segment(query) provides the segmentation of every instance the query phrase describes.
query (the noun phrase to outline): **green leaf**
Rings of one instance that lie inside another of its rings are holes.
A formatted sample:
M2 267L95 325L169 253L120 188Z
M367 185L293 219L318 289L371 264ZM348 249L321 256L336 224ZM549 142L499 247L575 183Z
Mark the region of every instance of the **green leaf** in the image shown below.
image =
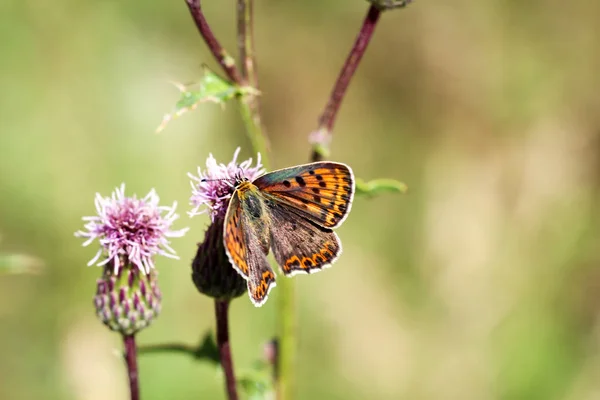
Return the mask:
M356 195L362 195L368 197L373 197L381 194L388 193L400 193L405 194L408 190L408 186L404 183L396 180L383 178L381 179L377 179L366 182L361 179L356 179Z
M199 104L210 102L223 105L228 101L238 96L242 96L246 94L258 94L257 90L249 86L239 86L221 77L213 72L206 66L204 66L204 74L202 78L199 82L188 85L176 82L172 82L179 90L181 94L180 98L177 102L173 111L165 115L161 123L155 131L158 133L163 130L171 120L197 108Z
M259 361L255 363L252 369L245 370L238 373L237 383L239 387L245 394L249 400L265 400L274 398L274 389L272 372L270 367L268 364Z
M191 356L198 360L204 360L216 365L220 365L220 358L218 349L215 341L210 331L208 331L202 338L197 346L191 346L186 344L174 342L175 343L167 343L144 345L138 347L138 355L158 353L179 353Z
M27 273L36 274L41 272L44 263L39 259L29 255L19 254L0 254L0 275L7 274L12 274Z
M194 354L195 358L201 360L203 359L218 365L220 362L220 356L219 351L213 336L209 330L204 336L197 349Z

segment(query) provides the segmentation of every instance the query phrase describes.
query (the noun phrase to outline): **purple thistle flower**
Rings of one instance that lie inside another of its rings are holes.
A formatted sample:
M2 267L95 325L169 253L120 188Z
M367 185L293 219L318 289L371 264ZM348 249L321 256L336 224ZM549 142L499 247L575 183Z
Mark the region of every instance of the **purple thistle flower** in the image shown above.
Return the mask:
M217 164L215 159L210 153L206 163L206 170L203 171L199 166L197 176L190 173L187 175L191 178L192 194L190 199L190 203L194 208L187 213L191 217L209 212L213 223L217 217L224 217L226 212L229 201L234 190L233 183L239 177L245 178L251 181L262 175L267 171L262 167L260 153L258 154L256 166L252 167L252 158L237 164L237 157L240 151L239 146L234 153L233 160L228 164Z
M153 257L158 254L171 258L178 259L174 250L170 247L168 237L182 237L188 228L175 231L171 230L171 225L179 216L175 214L176 202L171 207L159 206L159 198L153 188L142 200L135 197L124 197L125 185L123 184L112 193L111 197L103 197L97 192L95 202L98 216L82 217L86 223L84 229L74 233L78 237L89 238L82 246L87 246L98 238L101 247L98 252L88 264L93 266L104 254L106 258L98 262L98 266L106 265L112 262L114 274L118 274L121 267L128 263L134 266L144 274L149 274L154 267Z

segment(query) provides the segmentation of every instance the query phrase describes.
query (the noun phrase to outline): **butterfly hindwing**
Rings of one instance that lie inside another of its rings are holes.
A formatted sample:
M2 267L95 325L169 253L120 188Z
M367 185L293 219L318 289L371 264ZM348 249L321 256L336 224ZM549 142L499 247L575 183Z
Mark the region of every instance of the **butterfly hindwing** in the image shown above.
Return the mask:
M285 274L291 276L300 273L309 273L318 271L329 266L338 258L342 251L341 244L338 237L331 229L322 227L303 217L285 204L269 201L267 203L272 221L271 232L271 246L276 260Z
M326 228L335 228L341 224L350 210L354 193L354 177L352 171L347 165L333 162L318 162L279 170L261 176L253 182L262 192L297 210L299 214L319 225Z
M251 300L256 306L261 306L266 302L269 293L272 288L276 286L275 277L274 273L270 266L263 249L258 240L256 240L257 236L252 233L247 232L248 248L247 247L248 254L247 258L249 275L247 280L248 290Z

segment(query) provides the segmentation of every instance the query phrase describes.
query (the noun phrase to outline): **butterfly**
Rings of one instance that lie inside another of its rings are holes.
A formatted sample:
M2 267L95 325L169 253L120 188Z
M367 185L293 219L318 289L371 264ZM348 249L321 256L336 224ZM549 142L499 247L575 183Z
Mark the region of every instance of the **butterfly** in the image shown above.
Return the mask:
M333 162L316 162L278 170L262 175L251 182L243 178L236 179L235 188L229 203L224 222L224 246L231 265L247 282L249 297L257 308L265 303L272 288L276 286L275 275L267 260L270 248L276 261L285 276L293 276L300 273L313 273L330 266L342 252L341 241L332 229L341 225L350 211L355 190L355 183L352 169L345 164Z

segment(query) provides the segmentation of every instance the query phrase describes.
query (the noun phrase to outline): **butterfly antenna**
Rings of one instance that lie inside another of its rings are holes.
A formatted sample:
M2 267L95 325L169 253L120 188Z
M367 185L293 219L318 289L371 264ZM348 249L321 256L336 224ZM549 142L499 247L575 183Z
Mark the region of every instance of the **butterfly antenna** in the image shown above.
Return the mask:
M199 181L201 182L207 182L220 181L229 180L229 178L222 178L210 179L204 178Z
M204 178L199 181L201 182L208 182L225 181L225 182L228 186L232 187L236 186L230 181L232 181L232 178L220 178L210 179ZM233 179L235 180L238 178L234 177Z

